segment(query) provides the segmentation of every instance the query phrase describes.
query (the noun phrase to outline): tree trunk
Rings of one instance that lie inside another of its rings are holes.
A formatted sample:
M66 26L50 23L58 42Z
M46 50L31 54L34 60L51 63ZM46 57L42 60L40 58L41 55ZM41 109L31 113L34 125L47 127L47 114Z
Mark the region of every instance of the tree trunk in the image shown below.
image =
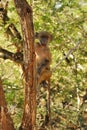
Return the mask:
M13 122L10 116L9 112L7 108L7 103L6 105L5 97L2 84L1 79L0 80L0 130L15 130L13 124Z
M27 0L14 0L15 6L17 10L17 12L20 18L20 20L23 36L24 41L23 46L23 71L25 82L25 97L24 110L22 122L20 129L25 130L33 130L35 129L36 119L36 79L35 75L36 77L36 71L35 73L36 68L35 57L34 38L34 32L33 21L32 10L31 8L26 1Z

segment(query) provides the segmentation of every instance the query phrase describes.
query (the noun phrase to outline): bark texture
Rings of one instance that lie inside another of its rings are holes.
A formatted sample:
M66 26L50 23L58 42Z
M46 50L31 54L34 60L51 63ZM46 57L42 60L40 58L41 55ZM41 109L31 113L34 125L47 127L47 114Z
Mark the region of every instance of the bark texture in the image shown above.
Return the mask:
M35 70L36 68L35 57L34 40L34 31L33 22L32 9L28 4L26 1L27 0L14 0L15 6L17 10L17 12L20 18L21 27L22 29L24 42L23 43L23 70L25 82L25 99L24 110L22 122L20 129L25 130L33 130L35 129L36 117L36 76L35 78L36 74Z
M15 130L13 124L13 122L8 111L7 106L5 99L5 97L2 84L1 79L0 80L0 130Z

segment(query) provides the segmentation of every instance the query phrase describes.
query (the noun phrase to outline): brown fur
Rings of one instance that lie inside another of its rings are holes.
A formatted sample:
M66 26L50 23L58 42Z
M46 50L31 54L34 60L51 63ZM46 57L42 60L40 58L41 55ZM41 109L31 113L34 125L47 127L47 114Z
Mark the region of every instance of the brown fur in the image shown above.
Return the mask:
M36 66L37 70L37 78L38 84L40 84L44 81L49 82L51 75L50 67L51 61L51 55L50 50L48 46L48 42L51 41L51 35L47 32L42 32L38 33L38 34L36 38L37 38L41 41L35 44L35 47L36 51L35 49L36 55L36 62L37 68ZM42 38L40 37L44 37L44 39ZM42 41L43 40L45 41Z

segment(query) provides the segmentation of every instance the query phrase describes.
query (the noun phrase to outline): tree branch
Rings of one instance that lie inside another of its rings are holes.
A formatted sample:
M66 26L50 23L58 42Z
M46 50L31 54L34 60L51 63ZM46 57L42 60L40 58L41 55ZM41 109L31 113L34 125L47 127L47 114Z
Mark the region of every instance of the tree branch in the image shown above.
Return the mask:
M79 46L81 43L81 41L79 41L76 45L75 47L68 51L68 53L61 59L60 60L52 70L52 72L55 72L56 69L63 61L64 60L69 57L69 55L76 51L79 47Z
M15 130L13 124L13 122L11 118L7 108L7 104L5 100L5 95L4 94L1 78L0 80L0 130Z
M7 59L11 60L19 64L22 64L23 62L23 54L20 52L13 53L7 50L0 47L0 58L2 58L6 60Z

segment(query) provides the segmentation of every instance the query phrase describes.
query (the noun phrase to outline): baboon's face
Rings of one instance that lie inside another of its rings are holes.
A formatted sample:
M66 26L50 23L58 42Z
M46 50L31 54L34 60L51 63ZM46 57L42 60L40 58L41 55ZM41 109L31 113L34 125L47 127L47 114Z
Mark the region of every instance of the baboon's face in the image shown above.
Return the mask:
M40 33L36 32L35 37L37 39L39 39L40 43L40 44L45 45L47 45L51 40L52 42L52 35L49 33L45 31L41 31L43 32L38 32Z
M47 45L49 40L49 37L47 36L41 36L40 39L40 43L43 45Z

